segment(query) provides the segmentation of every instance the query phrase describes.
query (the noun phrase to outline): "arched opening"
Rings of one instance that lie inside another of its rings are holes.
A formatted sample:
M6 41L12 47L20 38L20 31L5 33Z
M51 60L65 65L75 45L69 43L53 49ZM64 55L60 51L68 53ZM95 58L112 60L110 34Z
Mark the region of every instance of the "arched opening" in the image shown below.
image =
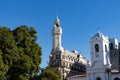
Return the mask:
M107 46L105 44L105 52L107 52Z
M95 51L98 52L99 52L99 45L97 44L95 44Z
M59 27L59 25L60 24L56 23L56 26Z
M120 80L119 78L114 78L114 80Z
M110 45L110 50L114 49L113 48L113 43L108 44Z
M96 80L101 80L101 78L99 77L97 77Z

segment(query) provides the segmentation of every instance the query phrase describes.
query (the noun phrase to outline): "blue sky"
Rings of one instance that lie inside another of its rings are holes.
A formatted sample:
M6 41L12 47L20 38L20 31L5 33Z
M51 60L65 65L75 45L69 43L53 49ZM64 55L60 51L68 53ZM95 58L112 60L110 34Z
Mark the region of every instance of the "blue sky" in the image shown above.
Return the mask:
M53 27L54 21L57 15L58 15L59 18L61 23L61 26L63 30L62 40L62 44L65 49L72 50L76 50L80 52L89 59L90 59L90 49L89 44L90 36L93 36L96 32L97 34L98 29L105 35L106 35L109 37L118 38L119 41L120 39L120 0L0 0L0 26L6 26L12 29L14 29L18 26L23 25L32 26L37 30L38 34L38 39L37 43L42 47L42 62L41 67L45 67L49 61L49 55L51 51L52 45L52 38L51 31Z

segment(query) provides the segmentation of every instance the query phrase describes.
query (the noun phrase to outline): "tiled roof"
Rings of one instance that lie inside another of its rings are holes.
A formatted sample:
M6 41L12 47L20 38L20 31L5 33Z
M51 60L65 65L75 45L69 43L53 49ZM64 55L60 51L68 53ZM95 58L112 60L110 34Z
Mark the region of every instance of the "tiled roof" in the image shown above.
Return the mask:
M67 78L73 78L82 77L86 77L86 74L81 74L79 75L75 75Z

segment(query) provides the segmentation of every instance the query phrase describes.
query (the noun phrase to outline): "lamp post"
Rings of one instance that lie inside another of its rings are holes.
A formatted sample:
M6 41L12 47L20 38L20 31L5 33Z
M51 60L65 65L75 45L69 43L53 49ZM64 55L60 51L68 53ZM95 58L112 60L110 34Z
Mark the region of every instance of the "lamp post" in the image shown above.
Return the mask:
M62 71L62 80L66 79L65 78L64 73L65 73L64 68L65 68L65 64L63 64L61 65Z
M112 69L108 68L104 71L106 72L108 76L108 80L109 80L109 75L111 71L111 70Z

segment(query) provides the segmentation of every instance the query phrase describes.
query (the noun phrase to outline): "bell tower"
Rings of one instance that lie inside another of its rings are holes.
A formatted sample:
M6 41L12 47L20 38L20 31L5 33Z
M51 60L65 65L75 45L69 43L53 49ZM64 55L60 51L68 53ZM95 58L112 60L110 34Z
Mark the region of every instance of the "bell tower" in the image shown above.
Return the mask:
M101 63L98 65L102 64L100 65L105 65L110 66L109 55L109 39L100 32L98 32L95 36L91 37L90 41L90 45L91 51L90 49L91 53L91 61L92 65L93 65L98 62L99 63Z
M57 50L63 50L61 43L62 45L61 41L62 31L62 29L60 25L60 21L58 17L57 17L54 23L54 26L52 30L52 38L53 40L52 49L56 51Z
M111 66L109 58L109 39L100 32L99 31L96 35L95 33L95 36L91 37L90 42L90 51L91 59L91 63L92 64L88 65L87 70L87 76L88 74L87 78L91 80L107 80L108 77L105 75L107 75L106 71L108 68L109 70Z

